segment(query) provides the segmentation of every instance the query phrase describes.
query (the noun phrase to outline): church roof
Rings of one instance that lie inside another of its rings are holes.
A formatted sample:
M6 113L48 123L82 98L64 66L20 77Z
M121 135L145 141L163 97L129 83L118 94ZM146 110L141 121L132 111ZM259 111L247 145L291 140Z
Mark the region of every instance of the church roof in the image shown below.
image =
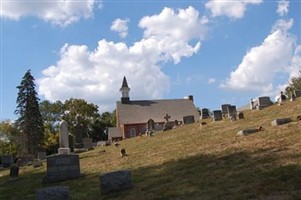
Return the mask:
M187 99L172 99L168 100L149 100L131 101L127 104L123 104L119 101L117 102L118 124L131 124L146 123L149 119L153 119L156 122L165 122L164 115L165 117L167 113L170 116L169 121L175 121L173 120L183 121L183 117L186 116L193 115L196 121L199 120L199 114L195 106L191 100Z

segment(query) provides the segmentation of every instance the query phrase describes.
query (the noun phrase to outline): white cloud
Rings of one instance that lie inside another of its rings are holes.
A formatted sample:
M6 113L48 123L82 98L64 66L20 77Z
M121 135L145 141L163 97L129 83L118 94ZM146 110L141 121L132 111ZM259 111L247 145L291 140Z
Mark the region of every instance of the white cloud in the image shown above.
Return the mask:
M217 80L213 78L209 78L208 81L209 84L215 83L216 81Z
M211 12L213 17L222 16L224 15L225 16L236 19L241 18L243 17L246 10L247 5L250 4L258 4L262 3L262 0L242 0L230 1L210 0L205 5L206 9L209 9Z
M86 19L92 17L94 5L96 4L94 0L74 1L62 1L58 0L48 1L35 1L20 0L16 1L5 1L1 2L2 8L1 13L1 17L7 18L13 20L18 20L23 17L29 16L33 16L41 18L45 21L50 22L55 25L66 26L77 21L81 18L85 18Z
M272 94L274 91L274 87L272 83L274 79L275 74L281 72L287 72L287 70L293 57L293 52L296 45L296 41L295 37L287 32L291 28L293 24L293 19L287 21L283 20L278 20L273 28L271 33L265 39L261 45L252 48L244 57L241 63L240 63L235 71L231 72L230 76L226 82L221 85L222 87L229 88L235 90L256 91L266 95Z
M287 14L289 10L288 7L289 9L289 1L285 0L282 0L278 1L277 13L281 16L281 17Z
M87 46L71 45L66 44L61 48L60 55L60 60L54 65L49 67L43 71L43 77L38 80L39 94L44 95L46 99L53 101L68 99L72 97L77 98L83 98L100 106L100 110L104 111L115 107L115 101L120 99L119 90L124 74L127 78L131 91L130 97L133 99L149 99L160 98L168 91L170 83L169 77L163 73L159 64L163 62L173 61L175 63L181 62L182 57L190 57L200 49L200 42L205 33L204 28L203 19L194 8L190 7L185 10L179 10L177 13L171 9L165 8L160 14L143 18L139 24L145 30L144 34L144 38L128 47L125 43L115 43L104 40L100 40L96 49L89 50ZM164 30L172 29L173 31L167 31L157 32L157 24ZM197 40L196 44L192 47L189 43L191 39ZM182 19L173 24L168 23L176 19ZM160 17L165 14L167 10L168 12L164 19ZM160 18L158 23L153 22Z
M114 20L111 26L111 30L118 32L120 37L123 38L125 38L127 36L128 32L128 28L127 24L131 21L128 19L122 19L116 18L118 19Z

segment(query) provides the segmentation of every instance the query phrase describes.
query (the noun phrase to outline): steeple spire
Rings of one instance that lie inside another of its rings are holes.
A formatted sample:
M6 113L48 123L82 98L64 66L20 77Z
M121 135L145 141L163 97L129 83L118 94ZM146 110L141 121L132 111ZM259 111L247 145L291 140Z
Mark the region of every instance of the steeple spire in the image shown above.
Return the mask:
M121 103L125 104L130 102L129 94L130 88L128 86L127 81L125 75L123 79L122 85L119 91L122 93L121 102Z

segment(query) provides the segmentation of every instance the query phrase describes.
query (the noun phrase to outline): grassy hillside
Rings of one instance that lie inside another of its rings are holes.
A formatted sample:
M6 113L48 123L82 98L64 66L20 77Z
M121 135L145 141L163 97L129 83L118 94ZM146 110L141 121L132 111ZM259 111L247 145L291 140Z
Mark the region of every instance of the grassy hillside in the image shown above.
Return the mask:
M244 111L245 119L232 122L225 120L213 123L211 119L205 120L208 125L200 127L198 123L185 126L169 131L159 133L152 137L139 137L122 141L120 147L113 146L103 147L98 147L94 150L80 154L81 171L85 176L78 179L51 184L42 184L42 178L45 174L46 166L36 169L25 167L20 169L20 178L15 181L8 181L8 170L0 170L0 199L34 199L36 189L52 185L65 185L70 187L72 198L76 200L113 199L141 199L145 200L152 199L291 199L300 199L301 195L301 121L297 121L296 117L301 114L301 97L294 102L286 102L281 106L275 105L262 110ZM134 188L123 192L107 195L101 195L99 187L99 175L108 172L121 169L128 169L132 171ZM255 128L263 125L264 131L246 136L236 136L237 131L248 128ZM274 118L291 117L294 122L276 127L272 127L270 123ZM120 158L120 150L121 146L127 149L128 156ZM101 152L104 148L105 152Z

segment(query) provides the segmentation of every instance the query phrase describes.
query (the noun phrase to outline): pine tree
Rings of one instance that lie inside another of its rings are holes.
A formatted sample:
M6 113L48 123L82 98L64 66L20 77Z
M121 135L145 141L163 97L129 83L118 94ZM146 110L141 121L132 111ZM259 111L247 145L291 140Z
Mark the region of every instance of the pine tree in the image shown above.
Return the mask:
M288 84L288 85L285 90L285 91L287 95L288 96L290 97L294 92L294 90L300 90L301 88L301 71L299 71L300 73L300 75L296 77L292 77Z
M43 120L39 108L39 99L35 90L34 78L31 73L29 69L25 74L20 84L17 88L19 90L17 100L17 107L15 113L20 117L16 121L17 126L20 131L20 138L23 139L22 143L24 153L35 155L40 149L43 145L44 137L44 133Z

